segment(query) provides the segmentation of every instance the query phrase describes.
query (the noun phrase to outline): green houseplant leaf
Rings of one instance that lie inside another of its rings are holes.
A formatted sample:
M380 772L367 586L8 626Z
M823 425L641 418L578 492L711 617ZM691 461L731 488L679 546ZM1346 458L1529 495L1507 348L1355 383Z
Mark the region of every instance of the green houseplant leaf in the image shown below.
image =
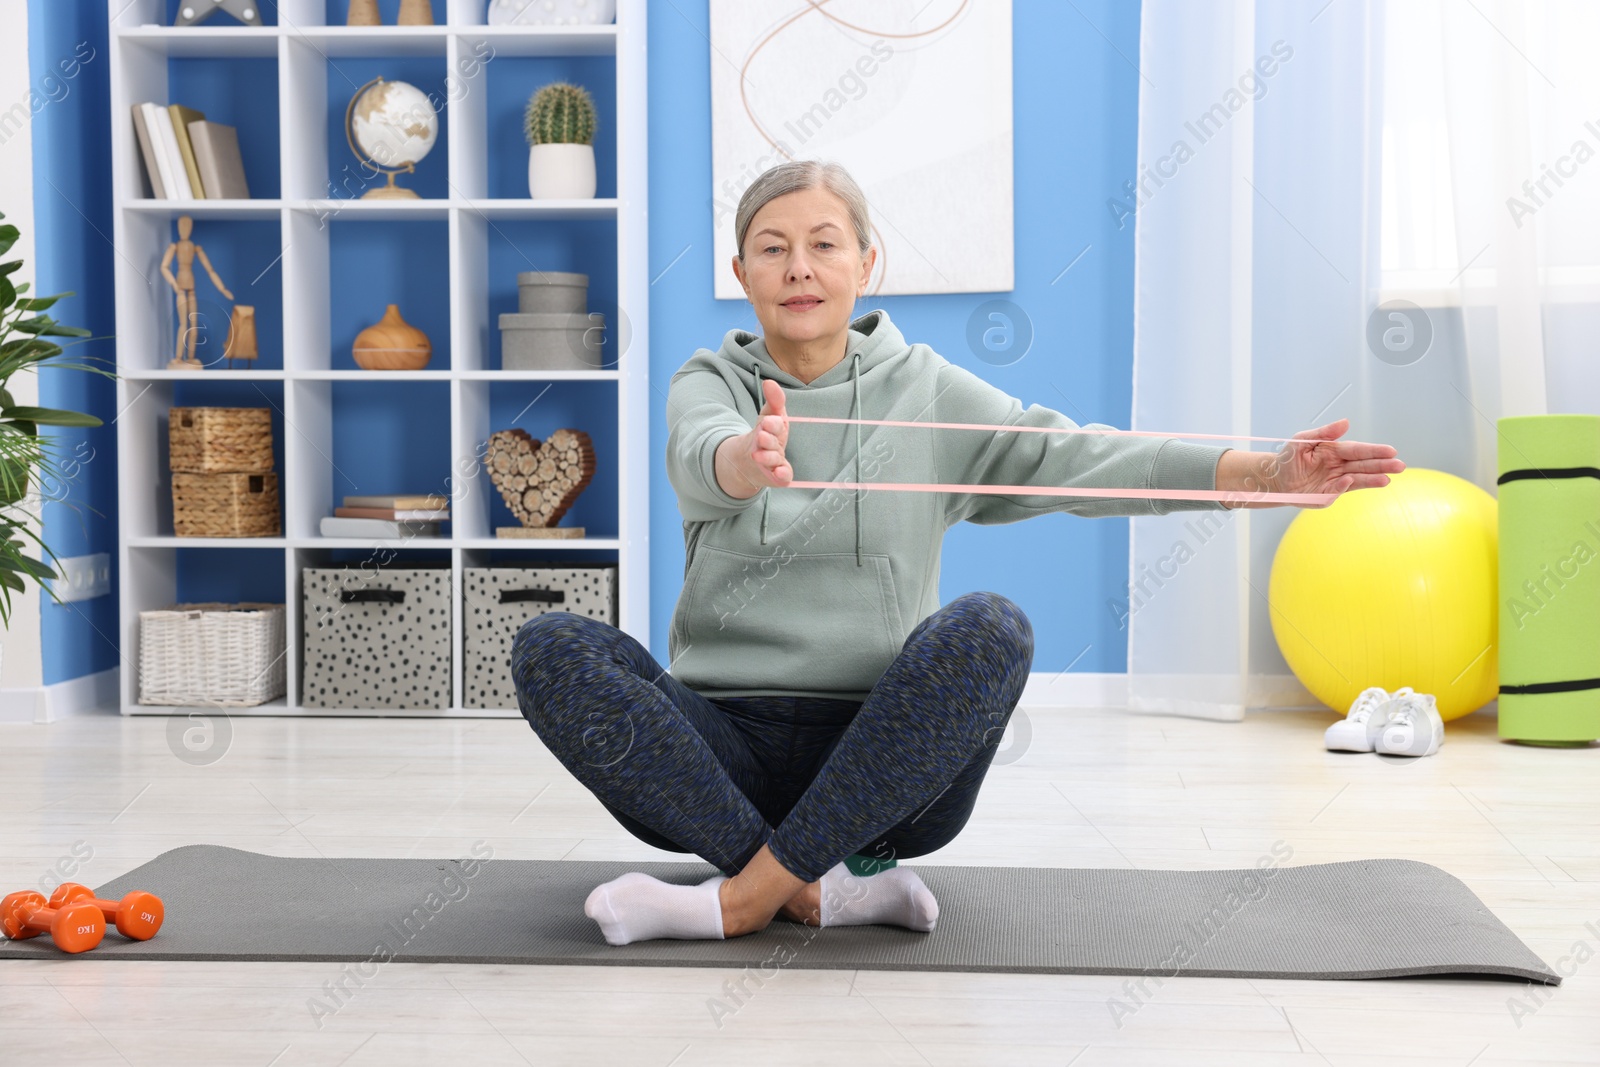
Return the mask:
M91 333L86 329L61 325L49 317L41 315L31 319L23 320L13 324L11 328L17 331L36 335L89 337Z
M103 425L103 421L96 416L67 410L36 407L13 407L0 411L0 416L45 425L94 428Z
M35 297L18 300L18 309L36 312L46 310L64 296L75 295L71 293L62 293L41 297Z

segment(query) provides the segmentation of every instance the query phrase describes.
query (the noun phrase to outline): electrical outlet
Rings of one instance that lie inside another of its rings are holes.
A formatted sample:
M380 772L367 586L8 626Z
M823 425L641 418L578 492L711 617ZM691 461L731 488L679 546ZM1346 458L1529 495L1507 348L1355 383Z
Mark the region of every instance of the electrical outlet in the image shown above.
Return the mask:
M65 602L80 601L107 595L110 591L110 558L107 552L60 559L56 568L61 577L50 583L56 597Z

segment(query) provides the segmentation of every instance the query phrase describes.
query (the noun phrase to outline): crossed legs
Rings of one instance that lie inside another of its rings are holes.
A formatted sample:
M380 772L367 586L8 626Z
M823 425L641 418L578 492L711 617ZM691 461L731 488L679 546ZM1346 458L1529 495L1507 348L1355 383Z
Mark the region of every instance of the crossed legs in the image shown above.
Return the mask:
M633 832L652 843L695 853L724 872L700 889L702 902L689 907L704 921L710 906L703 903L713 886L722 930L697 936L732 936L762 928L778 914L802 921L823 921L825 876L853 853L889 860L923 855L950 841L965 823L1031 665L1033 636L1027 617L1009 599L993 593L972 593L955 599L919 623L883 676L832 745L813 780L776 826L769 825L753 798L762 797L767 773L747 737L716 704L670 677L633 637L603 623L562 612L539 615L521 628L513 648L512 668L521 710L549 750ZM889 880L904 883L908 871Z

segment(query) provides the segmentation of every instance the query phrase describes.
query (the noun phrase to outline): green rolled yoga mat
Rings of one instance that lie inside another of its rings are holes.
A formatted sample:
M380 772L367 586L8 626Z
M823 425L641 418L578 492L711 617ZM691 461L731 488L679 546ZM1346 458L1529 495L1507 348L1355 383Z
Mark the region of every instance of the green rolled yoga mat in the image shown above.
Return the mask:
M1550 415L1501 418L1498 423L1499 567L1499 731L1502 738L1542 744L1582 744L1600 738L1600 415Z

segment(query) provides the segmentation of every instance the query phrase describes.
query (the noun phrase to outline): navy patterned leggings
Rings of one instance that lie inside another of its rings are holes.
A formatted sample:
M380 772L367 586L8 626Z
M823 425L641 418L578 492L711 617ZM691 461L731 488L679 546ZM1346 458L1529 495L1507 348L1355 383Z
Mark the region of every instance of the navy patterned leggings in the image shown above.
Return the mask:
M658 848L696 854L732 877L766 844L783 867L809 884L847 857L891 861L927 854L952 840L969 819L977 793L1024 687L1033 659L1033 627L1019 607L1000 594L977 592L958 597L920 622L864 701L772 696L708 698L678 683L632 636L604 622L566 612L541 613L522 626L513 645L511 665L521 711L541 740L632 834Z

